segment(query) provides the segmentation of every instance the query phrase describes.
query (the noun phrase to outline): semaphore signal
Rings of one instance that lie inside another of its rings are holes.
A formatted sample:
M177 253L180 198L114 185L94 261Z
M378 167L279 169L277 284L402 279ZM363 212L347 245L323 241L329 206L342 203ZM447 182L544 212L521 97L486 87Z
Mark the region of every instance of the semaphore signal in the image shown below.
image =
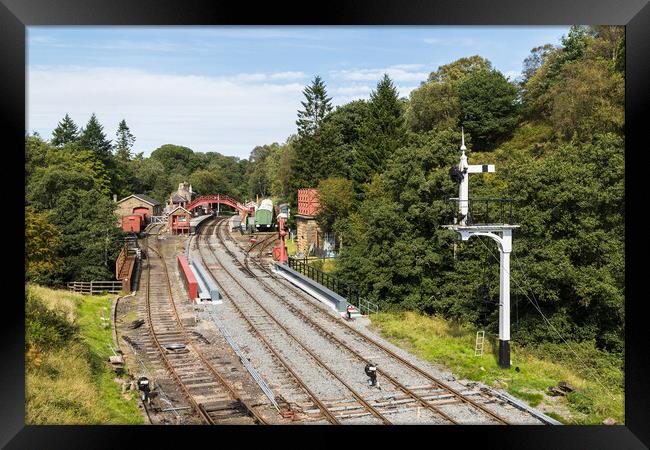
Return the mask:
M462 241L466 241L475 236L486 236L497 242L500 253L500 279L499 290L500 294L499 309L499 366L503 368L510 368L510 254L512 250L512 231L520 226L512 223L511 215L508 223L491 223L487 211L489 211L489 204L497 202L502 205L508 200L502 199L469 199L469 174L495 172L495 165L469 165L465 154L464 129L462 132L461 155L459 165L451 168L450 173L451 178L459 184L459 197L447 200L458 202L458 216L454 219L454 223L443 227L458 232ZM487 206L484 222L475 222L477 215L473 214L471 202L478 203L483 203Z

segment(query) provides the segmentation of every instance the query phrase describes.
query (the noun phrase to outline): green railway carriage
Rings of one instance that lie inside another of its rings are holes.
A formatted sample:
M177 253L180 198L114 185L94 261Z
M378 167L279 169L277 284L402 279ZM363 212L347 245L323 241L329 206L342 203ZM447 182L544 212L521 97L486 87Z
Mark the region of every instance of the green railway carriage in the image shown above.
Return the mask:
M273 221L273 205L272 200L268 199L264 199L256 209L255 214L255 225L258 231L269 231L272 229Z

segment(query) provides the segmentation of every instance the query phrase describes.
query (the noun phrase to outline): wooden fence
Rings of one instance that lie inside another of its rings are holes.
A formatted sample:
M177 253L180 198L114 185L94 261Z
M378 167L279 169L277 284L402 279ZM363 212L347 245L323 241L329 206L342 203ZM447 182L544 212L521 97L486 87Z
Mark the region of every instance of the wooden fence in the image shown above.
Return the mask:
M122 281L96 281L84 282L77 281L73 282L69 282L67 285L69 291L92 295L107 293L120 293L123 289L123 285Z

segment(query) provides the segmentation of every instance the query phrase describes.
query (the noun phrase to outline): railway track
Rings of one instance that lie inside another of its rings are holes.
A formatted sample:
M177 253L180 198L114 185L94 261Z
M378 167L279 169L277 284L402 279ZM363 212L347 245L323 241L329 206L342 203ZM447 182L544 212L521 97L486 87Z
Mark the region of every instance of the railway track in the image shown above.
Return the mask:
M373 415L376 423L391 424L390 420L374 406L369 402L313 351L303 344L301 340L285 326L277 320L249 289L239 282L238 278L222 264L218 255L212 248L208 240L210 232L202 234L206 247L220 264L231 283L235 285L239 291L243 292L248 301L235 300L225 285L225 280L219 280L210 269L211 275L222 291L223 296L228 299L239 315L248 325L250 329L262 342L308 396L315 406L330 423L340 424L343 418ZM310 389L302 376L294 369L282 349L290 348L294 353L298 348L302 353L307 363L313 365L314 363L322 369L324 374L339 383L339 387L353 397L357 407L345 407L346 413L337 415ZM202 245L197 245L200 257L206 267L210 267L205 258ZM349 409L361 409L365 412L349 415ZM218 223L210 224L208 229L217 227ZM269 324L273 325L274 331L269 330Z
M267 248L277 240L277 232L259 241L258 241L249 248L246 252L244 261L244 265L248 273L253 277L255 277L255 275L252 271L249 264L250 262L249 260L254 249L258 250L257 251L257 257L261 258L264 251Z
M365 363L369 360L358 351L359 344L365 346L364 354L377 354L377 350L386 357L391 373L402 373L405 369L416 375L431 386L428 393L421 390L407 387L386 371L378 369L378 373L399 388L407 397L421 405L437 413L449 423L460 423L452 415L444 412L440 406L444 405L462 404L485 417L492 423L509 424L504 418L489 409L485 405L443 382L405 359L386 346L354 328L339 318L333 317L324 307L314 304L312 300L308 300L303 292L288 283L282 283L281 290L290 289L301 300L300 304L284 295L276 286L271 285L267 278L277 278L274 273L259 262L253 259L255 266L263 272L266 276L256 276L249 263L250 259L250 250L245 257L246 269L264 286L266 291L283 302L294 313L311 326L320 334L335 342L338 346ZM234 259L240 261L238 257L226 246L222 232L218 232L217 236L229 255ZM346 340L354 339L354 348L345 342L342 336L328 331L333 326L342 332ZM306 315L303 311L306 305L310 311L316 311L318 319L314 321L314 314ZM434 404L435 398L444 399L442 403ZM437 391L437 395L430 395L432 390ZM225 235L231 240L237 243L231 236ZM481 392L473 394L483 396Z
M241 397L194 343L192 338L180 319L173 297L169 275L164 257L159 250L147 242L148 260L145 303L147 323L152 342L163 365L202 422L208 424L226 424L230 423L245 424L265 424L268 422L246 400Z

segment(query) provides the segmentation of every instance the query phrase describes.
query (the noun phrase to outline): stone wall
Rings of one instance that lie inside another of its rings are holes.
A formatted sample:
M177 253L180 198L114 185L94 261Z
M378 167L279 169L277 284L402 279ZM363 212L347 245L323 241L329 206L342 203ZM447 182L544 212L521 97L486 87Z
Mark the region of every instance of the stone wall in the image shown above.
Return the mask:
M321 231L315 219L316 218L305 216L296 216L297 234L297 252L307 256L310 246L317 247L317 236Z
M121 223L121 217L133 214L133 209L139 207L146 207L149 211L149 215L151 216L155 215L153 206L135 197L133 197L118 204L114 213L120 217L120 225Z

